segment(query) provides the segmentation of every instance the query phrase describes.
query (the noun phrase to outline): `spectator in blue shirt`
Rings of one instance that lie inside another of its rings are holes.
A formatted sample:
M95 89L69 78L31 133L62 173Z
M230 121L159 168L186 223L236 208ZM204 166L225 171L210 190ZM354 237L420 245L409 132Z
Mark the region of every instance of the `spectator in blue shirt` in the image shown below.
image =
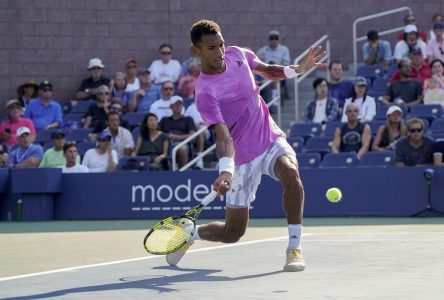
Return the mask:
M370 30L367 34L367 42L363 46L363 59L366 65L370 65L379 64L383 65L386 70L390 66L392 59L392 53L391 46L389 42L384 40L380 40L378 32L375 30Z
M156 101L161 98L160 91L160 87L152 84L151 76L149 69L143 69L139 71L140 89L134 92L132 98L128 104L128 111L131 112L137 111L138 112L148 112L150 109L152 104Z
M27 127L21 127L17 129L17 134L19 142L18 147L10 152L8 163L9 167L14 168L36 168L39 164L43 157L44 152L40 145L36 145L31 142L32 138L30 129Z
M62 118L62 111L61 107L59 103L52 99L52 94L53 86L49 81L45 80L39 84L39 91L40 97L35 99L31 100L26 108L25 113L25 117L32 120L37 131L44 129L58 128L63 121Z
M328 82L328 87L329 97L338 100L339 109L338 113L342 116L342 111L344 107L345 99L352 97L353 82L351 80L347 80L343 78L343 65L341 61L331 61L329 65L329 70L331 78L329 84Z

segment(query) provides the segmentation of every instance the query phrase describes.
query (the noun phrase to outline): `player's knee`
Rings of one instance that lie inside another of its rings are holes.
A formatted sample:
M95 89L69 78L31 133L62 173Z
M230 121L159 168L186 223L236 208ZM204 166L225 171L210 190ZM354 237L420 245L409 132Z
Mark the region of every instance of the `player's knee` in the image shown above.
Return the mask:
M245 232L245 230L235 230L231 231L226 231L224 235L224 243L234 243L238 242Z
M300 179L299 173L296 166L291 165L281 171L281 178L280 178L283 185L286 186L302 185L302 183Z

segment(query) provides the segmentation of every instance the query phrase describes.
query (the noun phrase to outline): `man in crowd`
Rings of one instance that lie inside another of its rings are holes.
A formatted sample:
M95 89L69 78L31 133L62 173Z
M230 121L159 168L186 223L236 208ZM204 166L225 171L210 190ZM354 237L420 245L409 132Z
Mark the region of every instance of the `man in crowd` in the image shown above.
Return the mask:
M21 117L22 107L20 101L15 99L12 99L6 102L6 108L8 116L8 119L0 123L0 144L4 144L10 146L18 144L17 129L21 127L26 127L30 129L31 138L33 141L36 135L36 131L33 122L29 119Z
M17 131L17 135L19 143L17 148L11 151L9 155L8 165L12 168L35 168L39 166L39 164L43 157L43 148L39 145L32 144L32 140L31 133L30 129L26 127L20 127Z
M102 76L102 71L105 66L104 66L100 58L96 58L90 59L88 64L87 69L91 76L82 81L77 93L77 100L81 100L92 99L96 100L99 92L98 87L104 85L109 86L111 80Z

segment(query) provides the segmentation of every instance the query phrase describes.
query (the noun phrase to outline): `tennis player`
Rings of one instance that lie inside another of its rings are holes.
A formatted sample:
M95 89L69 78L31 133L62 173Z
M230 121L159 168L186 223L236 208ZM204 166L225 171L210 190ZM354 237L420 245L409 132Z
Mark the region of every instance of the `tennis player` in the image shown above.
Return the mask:
M227 243L237 242L245 233L249 217L249 207L254 198L263 173L282 183L283 188L283 206L287 217L289 240L284 271L302 271L306 267L301 251L301 241L304 195L303 186L299 175L296 155L291 146L287 143L285 135L271 118L266 104L259 94L259 90L254 81L254 73L272 80L279 80L295 77L315 67L325 67L325 64L317 63L327 54L319 47L310 49L299 65L286 66L265 64L251 51L235 46L226 47L218 24L214 21L202 20L192 25L191 32L192 50L201 61L202 71L196 83L196 102L197 108L207 125L214 130L216 137L216 152L219 158L219 176L213 183L213 188L221 194L226 194L226 223L216 222L198 226L196 232L188 244L179 250L167 256L167 262L171 265L177 264L191 244L200 239ZM227 181L228 185L222 183Z

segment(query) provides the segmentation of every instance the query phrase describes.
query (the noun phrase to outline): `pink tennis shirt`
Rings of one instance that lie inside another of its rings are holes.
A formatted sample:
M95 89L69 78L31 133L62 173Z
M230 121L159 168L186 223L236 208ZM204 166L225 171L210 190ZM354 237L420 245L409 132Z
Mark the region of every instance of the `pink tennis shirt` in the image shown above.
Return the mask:
M259 94L259 89L255 83L252 70L256 68L259 60L253 52L242 48L232 46L226 48L224 58L226 69L223 73L211 75L201 72L196 84L196 102L197 108L208 127L221 123L226 125L234 142L235 154L235 164L239 165L247 163L262 154L277 137L285 135L270 117L268 108Z

